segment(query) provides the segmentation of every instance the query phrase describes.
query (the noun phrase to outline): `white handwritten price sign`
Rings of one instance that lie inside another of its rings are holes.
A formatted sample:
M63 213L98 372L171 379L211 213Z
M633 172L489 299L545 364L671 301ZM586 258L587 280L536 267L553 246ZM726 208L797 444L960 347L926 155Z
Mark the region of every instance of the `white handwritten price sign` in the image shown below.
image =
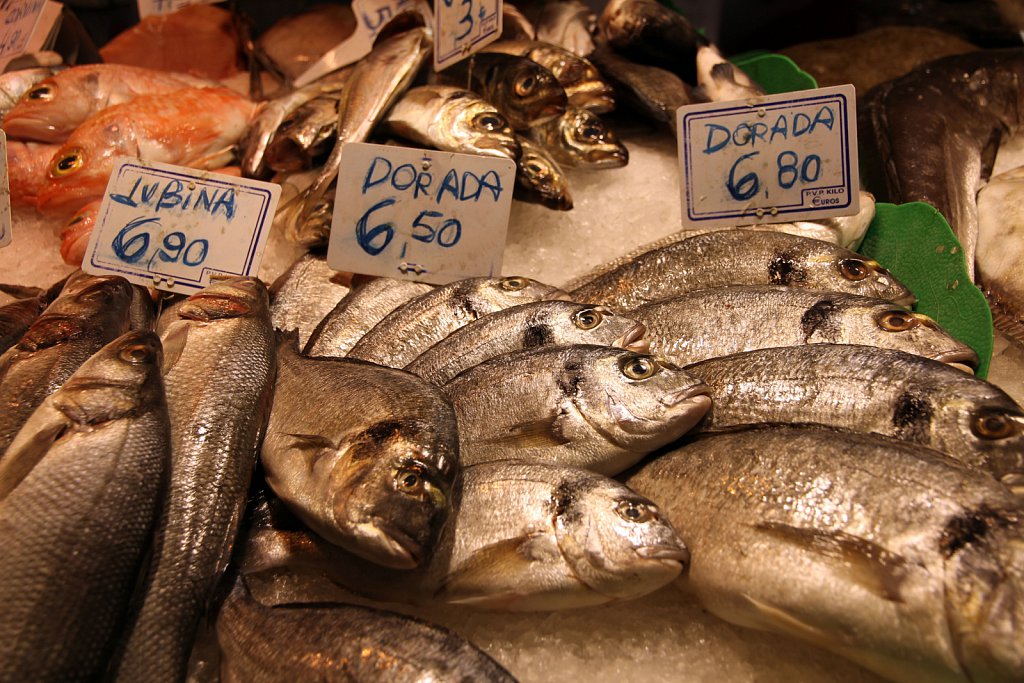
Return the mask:
M0 4L0 66L4 65L12 59L26 52L31 38L44 8L47 4L45 0L2 0Z
M208 285L212 275L256 275L279 198L279 185L158 163L144 163L131 159L121 159L115 166L102 201L95 228L90 238L82 268L89 274L119 274L134 283L175 292L191 293Z
M442 285L465 277L500 275L515 176L515 163L509 159L362 143L347 143L342 151L327 262L335 270L416 280Z
M434 63L435 70L441 70L459 61L499 38L502 31L502 0L436 0L435 5L435 40Z
M145 18L152 15L160 15L172 13L191 5L200 4L210 4L219 0L137 0L137 4L140 18Z
M10 204L10 193L7 166L6 135L0 129L0 162L2 166L0 170L0 248L8 246L12 239L12 224Z
M848 85L755 98L751 100L683 106L677 112L683 226L706 227L801 220L856 214L859 210L859 187L854 86Z

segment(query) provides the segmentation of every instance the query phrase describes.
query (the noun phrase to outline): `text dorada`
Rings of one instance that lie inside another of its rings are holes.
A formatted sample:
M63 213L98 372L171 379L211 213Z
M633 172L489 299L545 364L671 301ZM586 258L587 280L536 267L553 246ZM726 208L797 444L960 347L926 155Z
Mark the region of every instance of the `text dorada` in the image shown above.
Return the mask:
M89 274L118 274L136 284L189 294L208 286L212 276L253 276L257 274L280 194L280 185L160 163L144 163L134 159L119 159L111 175L83 261L82 269Z
M809 220L856 214L859 210L859 185L856 128L855 90L852 84L755 98L749 100L684 106L677 110L677 121L683 226L695 228Z
M335 270L444 284L467 277L500 275L515 176L515 164L511 159L362 143L348 143L342 151L327 262Z

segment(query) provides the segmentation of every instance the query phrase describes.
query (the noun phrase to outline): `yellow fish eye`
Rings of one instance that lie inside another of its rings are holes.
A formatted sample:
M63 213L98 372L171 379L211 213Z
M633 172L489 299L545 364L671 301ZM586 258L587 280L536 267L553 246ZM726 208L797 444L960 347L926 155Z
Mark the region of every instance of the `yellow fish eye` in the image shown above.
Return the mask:
M55 95L55 89L52 85L43 83L35 86L27 91L24 97L28 100L34 100L49 101L53 99Z
M82 168L84 164L84 151L79 148L74 148L69 151L58 158L51 166L49 173L51 177L57 178L73 174Z
M534 91L536 84L536 80L532 75L528 75L516 81L514 88L516 95L523 97L527 97Z
M508 277L510 278L505 278L499 282L499 286L506 291L519 291L527 287L529 281L527 279L518 277Z
M626 354L620 362L620 370L627 378L635 380L643 380L651 377L658 373L660 367L656 361L649 356L645 356L634 354Z
M903 332L917 327L921 324L921 320L916 317L912 313L900 310L893 310L883 313L879 318L879 324L883 330L894 332Z
M595 328L602 322L603 318L602 313L595 309L585 309L576 313L573 317L574 324L579 328L585 330L590 330Z

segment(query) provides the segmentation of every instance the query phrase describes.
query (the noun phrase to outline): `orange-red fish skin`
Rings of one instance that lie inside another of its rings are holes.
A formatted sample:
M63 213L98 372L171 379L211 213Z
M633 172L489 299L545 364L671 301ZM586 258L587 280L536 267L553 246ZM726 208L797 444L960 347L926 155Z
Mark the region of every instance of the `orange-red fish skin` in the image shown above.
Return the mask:
M47 188L47 172L52 158L60 147L60 145L29 142L7 141L7 158L11 206L35 206L40 192Z
M84 206L75 213L65 226L60 235L61 242L60 251L62 258L66 264L79 267L81 266L87 246L97 219L102 200L96 200Z

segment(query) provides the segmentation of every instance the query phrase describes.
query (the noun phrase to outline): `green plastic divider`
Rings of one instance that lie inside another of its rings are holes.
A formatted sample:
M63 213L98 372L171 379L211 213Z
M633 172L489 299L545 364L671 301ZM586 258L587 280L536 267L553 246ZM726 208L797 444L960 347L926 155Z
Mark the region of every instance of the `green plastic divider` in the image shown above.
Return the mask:
M730 58L730 60L746 72L770 94L775 94L817 88L817 83L812 76L798 67L792 60L785 56L773 53L761 52L753 52Z

